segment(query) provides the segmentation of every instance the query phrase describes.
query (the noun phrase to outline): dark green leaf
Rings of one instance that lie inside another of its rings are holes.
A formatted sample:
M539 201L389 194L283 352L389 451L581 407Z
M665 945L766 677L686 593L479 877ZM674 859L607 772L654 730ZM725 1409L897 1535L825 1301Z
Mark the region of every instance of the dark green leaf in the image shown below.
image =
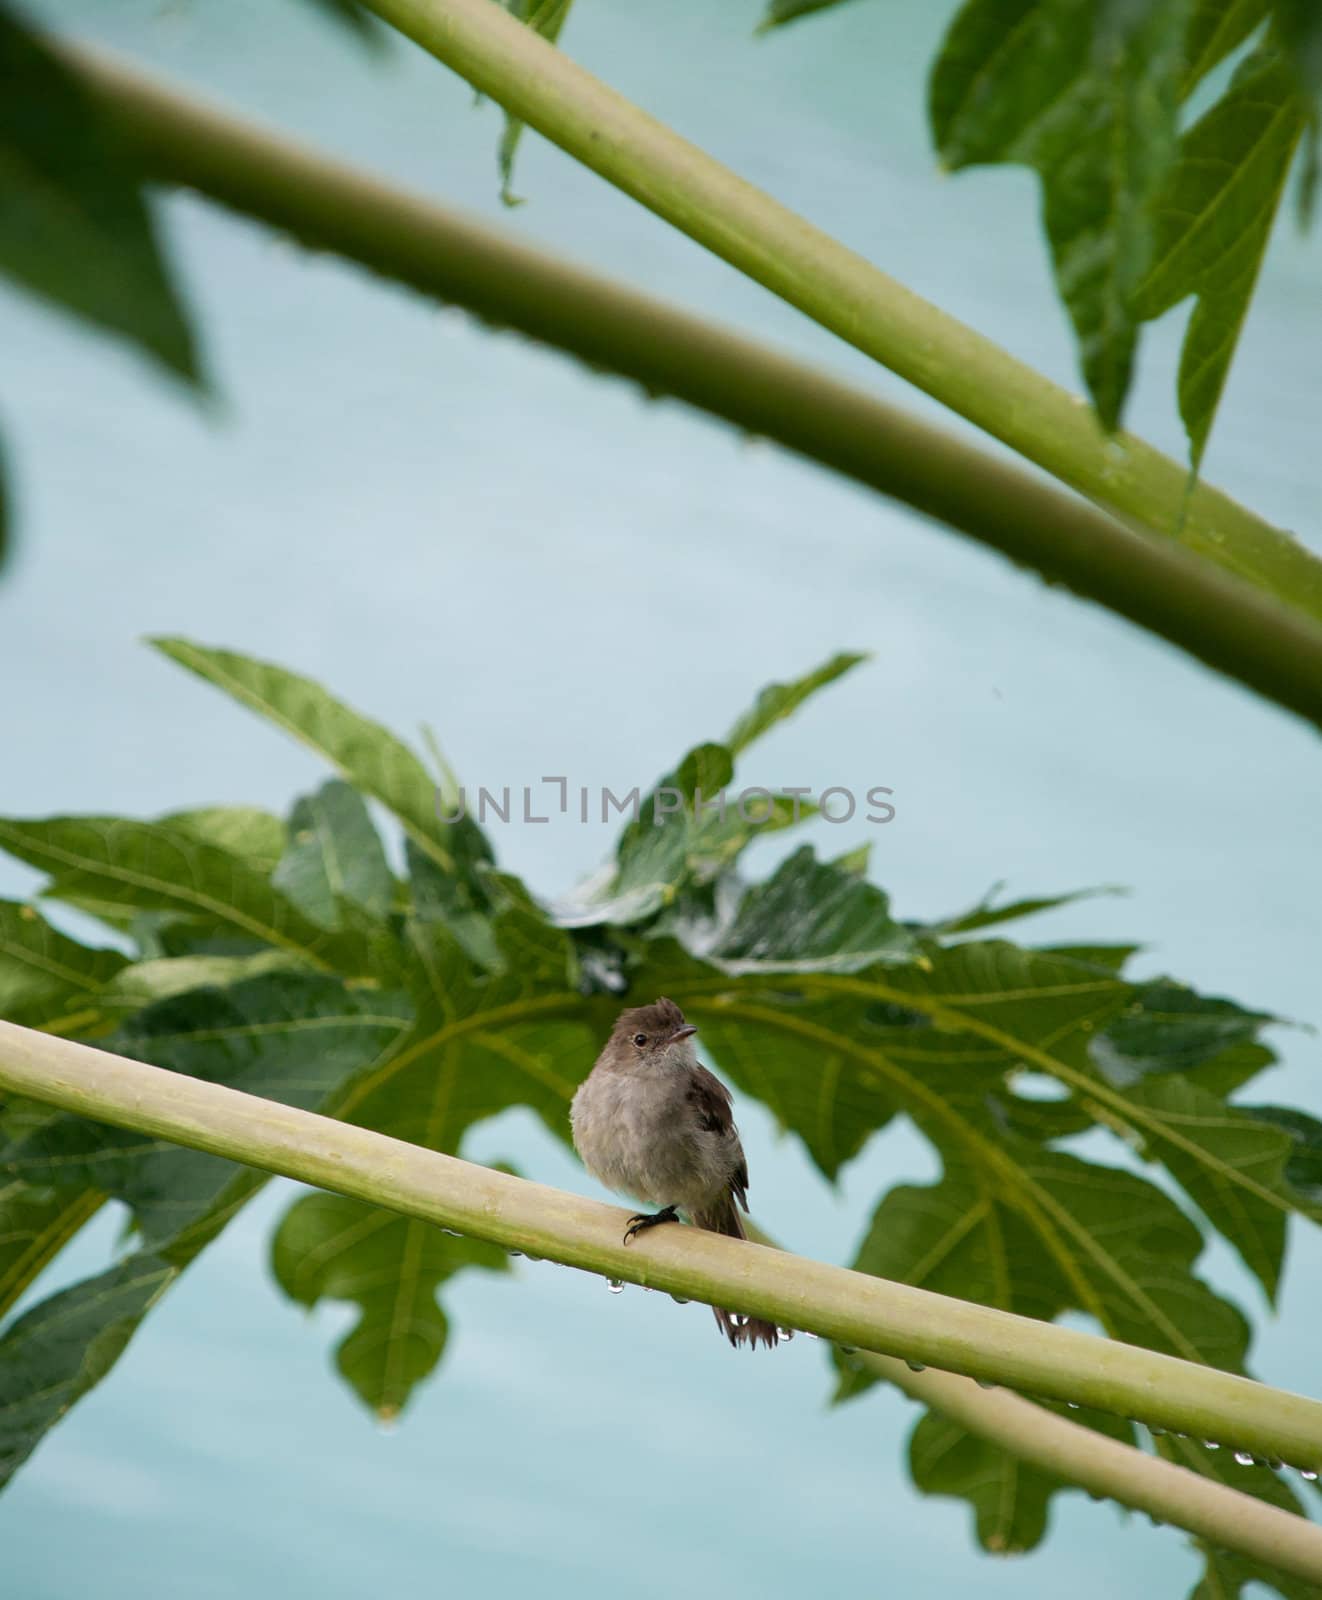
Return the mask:
M569 14L573 0L499 0L504 8L551 44L557 43ZM514 161L525 125L522 120L507 114L498 152L498 160L501 179L501 199L506 206L518 206L523 200L512 191Z
M805 845L785 860L770 880L748 889L731 924L707 955L732 972L857 971L878 961L911 960L918 950L913 936L891 917L888 898L880 889L817 859L811 847Z
M842 3L844 0L770 0L758 31L763 32L790 22L814 12L830 8Z
M1125 1089L1151 1074L1188 1073L1233 1048L1255 1042L1262 1028L1277 1019L1263 1013L1249 1012L1227 999L1204 997L1170 979L1156 979L1138 985L1128 1007L1095 1042L1092 1053L1097 1065L1111 1083Z
M360 795L346 783L332 779L313 795L303 797L294 805L289 824L290 841L272 877L272 883L313 922L326 929L343 927L345 903L377 919L384 919L392 904L396 887L383 846Z
M1279 1474L1257 1464L1245 1465L1236 1460L1233 1441L1217 1441L1221 1448L1211 1451L1201 1442L1168 1435L1157 1440L1161 1456L1242 1494L1250 1495L1284 1511L1298 1513L1302 1510L1298 1498ZM1206 1562L1203 1576L1190 1595L1189 1600L1237 1600L1244 1586L1262 1583L1289 1600L1316 1600L1316 1586L1259 1562L1204 1542L1198 1542Z
M1149 264L1133 295L1133 314L1146 321L1160 316L1192 294L1198 300L1184 337L1179 378L1179 399L1195 469L1200 463L1265 251L1287 174L1306 122L1306 110L1289 63L1276 54L1253 57L1240 68L1228 92L1181 137L1178 160L1157 200L1155 240Z
M490 975L476 973L468 956L442 923L409 923L418 1021L395 1053L343 1100L339 1113L351 1121L431 1149L457 1154L468 1127L513 1105L530 1105L559 1138L568 1138L568 1104L578 1083L589 1069L600 1045L586 1018L586 1003L573 987L576 974L568 937L523 908L505 911L495 925L502 966ZM317 1206L301 1200L280 1230L279 1277L295 1293L338 1293L324 1286L323 1262L343 1262L358 1288L347 1296L359 1301L364 1313L361 1329L340 1352L341 1369L369 1405L394 1413L406 1404L412 1385L438 1359L445 1323L433 1301L438 1269L475 1259L468 1251L453 1249L426 1223L374 1213L371 1207ZM386 1316L386 1299L370 1295L362 1277L366 1259L408 1315ZM371 1240L360 1254L351 1249L354 1233Z
M308 1110L325 1111L357 1076L389 1055L410 1027L412 1010L402 997L348 987L338 979L310 974L280 973L246 980L225 988L200 989L166 999L131 1018L111 1043L118 1053ZM68 1188L89 1186L128 1203L145 1247L171 1259L188 1260L232 1210L225 1197L236 1185L244 1200L262 1177L227 1160L71 1115L61 1116L0 1153L0 1176Z
M1322 9L1317 0L1272 0L1276 27L1288 51L1301 88L1306 95L1315 96L1322 90Z
M58 931L31 906L0 899L0 1017L30 1026L43 1026L65 1013L95 1008L95 995L127 964L125 956L111 949L89 948Z
M1301 1201L1318 1220L1322 1220L1322 1121L1289 1107L1261 1106L1236 1106L1237 1113L1260 1121L1288 1135L1291 1141L1285 1169L1285 1180Z
M977 931L1095 897L1125 893L1121 888L1102 887L1049 896L1027 897L998 906L993 903L1003 885L996 884L979 904L968 911L953 915L925 927L924 931L934 936L944 937Z
M312 0L313 4L324 13L350 29L367 42L376 42L380 33L375 20L356 0Z
M4 1185L34 1180L44 1184L52 1202L45 1219L28 1207L18 1222L32 1237L16 1240L9 1271L17 1276L20 1251L26 1251L25 1283L106 1194L129 1204L143 1249L117 1267L37 1305L0 1340L0 1485L71 1405L112 1366L150 1305L263 1183L266 1175L233 1162L134 1133L62 1114L35 1128L0 1152L0 1284L5 1280ZM309 1110L330 1111L354 1081L390 1056L409 1025L411 1010L402 998L348 988L337 979L284 973L171 998L135 1016L112 1044L122 1054Z
M1186 31L1185 56L1185 75L1182 83L1181 98L1186 98L1210 71L1248 39L1267 17L1271 0L1197 0Z
M6 199L0 214L0 270L62 308L134 342L163 365L193 382L201 379L190 329L164 260L142 186L121 151L115 131L91 97L44 43L7 11L0 11L0 184Z
M100 1206L104 1197L92 1190L57 1189L44 1184L30 1185L16 1178L0 1179L0 1318L2 1318L36 1277ZM0 1128L0 1147L13 1131L7 1120Z
M449 1324L436 1298L438 1289L456 1272L469 1265L502 1272L510 1266L505 1250L483 1241L456 1237L442 1229L341 1196L318 1192L296 1202L284 1216L272 1243L272 1267L277 1281L292 1300L310 1307L327 1298L355 1303L360 1317L336 1348L337 1369L363 1401L383 1420L393 1419L405 1405L413 1386L431 1373L444 1353Z
M917 1423L909 1442L909 1463L915 1485L922 1493L967 1499L975 1509L977 1542L995 1555L1019 1554L1035 1548L1046 1532L1049 1500L1054 1492L1076 1488L1067 1480L1040 1469L936 1413L930 1411ZM1069 1418L1128 1444L1133 1442L1133 1428L1121 1419L1090 1410L1070 1410Z
M0 445L0 572L4 568L11 554L12 534L12 506L7 467L4 451Z
M0 1338L0 1486L23 1463L51 1426L111 1369L144 1316L177 1275L178 1268L149 1255L136 1254L98 1276L82 1282L34 1306Z
M929 110L938 149L950 169L991 162L1023 163L1037 170L1043 183L1044 217L1058 288L1077 333L1083 374L1102 423L1109 431L1118 427L1130 381L1138 330L1130 303L1152 257L1151 207L1174 159L1189 0L1155 0L1143 6L1120 0L969 0L950 27L931 78Z

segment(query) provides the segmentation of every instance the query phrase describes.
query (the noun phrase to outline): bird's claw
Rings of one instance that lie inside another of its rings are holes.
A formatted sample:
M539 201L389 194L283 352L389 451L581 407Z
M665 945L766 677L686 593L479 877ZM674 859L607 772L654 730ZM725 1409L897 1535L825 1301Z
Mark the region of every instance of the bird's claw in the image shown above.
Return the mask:
M637 1214L630 1219L630 1223L623 1236L623 1242L627 1247L636 1235L659 1224L678 1220L674 1205L666 1207L654 1214Z

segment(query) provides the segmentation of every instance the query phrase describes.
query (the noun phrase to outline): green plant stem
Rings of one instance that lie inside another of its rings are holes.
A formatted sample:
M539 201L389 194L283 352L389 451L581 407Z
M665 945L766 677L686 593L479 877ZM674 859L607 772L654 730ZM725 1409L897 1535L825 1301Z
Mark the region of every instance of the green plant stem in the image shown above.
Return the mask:
M216 110L95 54L66 52L155 179L193 189L434 296L631 379L654 393L668 393L883 492L1112 609L1314 723L1322 723L1322 629L1171 544L1140 538L1088 504L1035 476L786 356L611 281L508 240L500 234Z
M910 1397L1043 1472L1057 1475L1096 1496L1112 1499L1219 1547L1231 1549L1303 1578L1319 1581L1316 1552L1322 1545L1322 1528L1191 1470L1105 1436L1007 1391L986 1392L966 1378L939 1371L912 1372L902 1360L861 1351L858 1359L877 1376L895 1385Z
M363 0L373 11L517 117L665 220L827 328L1073 487L1145 530L1177 539L1277 596L1322 619L1322 563L1291 537L1201 483L1190 497L1188 471L1131 434L1108 439L1085 403L915 294L635 106L489 0Z
M1293 1545L1300 1519L1194 1471L1109 1438L1004 1389L988 1391L966 1377L929 1369L917 1371L894 1357L859 1350L854 1358L877 1377L916 1401L1043 1472L1056 1475L1096 1497L1108 1498L1194 1535L1276 1565L1283 1539ZM1313 1529L1302 1545L1311 1570L1314 1560L1305 1550L1322 1542L1322 1530ZM749 1236L770 1247L777 1246L760 1228L750 1223Z
M693 1229L660 1229L632 1247L621 1243L626 1212L356 1127L6 1023L0 1023L0 1087L84 1115L246 1163L574 1267L767 1318L835 1341L1055 1399L1068 1399L1298 1465L1322 1464L1322 1403L1142 1349ZM1288 1516L1273 1527L1272 1564L1322 1580L1322 1531Z

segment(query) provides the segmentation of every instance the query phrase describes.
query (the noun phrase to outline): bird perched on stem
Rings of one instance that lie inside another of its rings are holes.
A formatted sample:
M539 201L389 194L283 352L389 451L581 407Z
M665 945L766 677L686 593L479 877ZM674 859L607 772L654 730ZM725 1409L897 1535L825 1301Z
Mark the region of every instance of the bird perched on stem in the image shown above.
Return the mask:
M623 1240L627 1244L645 1230L662 1223L678 1221L681 1209L697 1227L740 1239L746 1238L738 1207L747 1210L748 1167L733 1120L731 1096L723 1084L697 1060L691 1036L697 1032L674 1002L662 997L653 1004L623 1010L591 1073L576 1092L570 1112L574 1144L588 1171L607 1187L661 1208L632 1218ZM732 1345L775 1346L779 1338L775 1324L713 1308L717 1323Z

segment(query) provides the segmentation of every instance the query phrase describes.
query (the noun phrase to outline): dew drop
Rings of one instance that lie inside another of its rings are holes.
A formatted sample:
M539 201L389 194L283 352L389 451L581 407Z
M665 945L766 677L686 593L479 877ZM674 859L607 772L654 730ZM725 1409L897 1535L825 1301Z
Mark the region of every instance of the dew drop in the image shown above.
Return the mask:
M1068 1401L1066 1402L1068 1409L1075 1410L1080 1409L1080 1402Z
M687 1305L689 1302L687 1298L675 1294L671 1294L670 1297L675 1304L680 1305Z
M1251 1466L1255 1464L1255 1458L1251 1452L1240 1450L1234 1451L1234 1458L1237 1463L1242 1466Z
M621 1280L611 1279L607 1281L608 1290L613 1294L620 1294L625 1286Z
M1154 1425L1149 1425L1149 1432L1154 1438L1165 1436L1167 1430L1161 1427Z
M1203 1441L1205 1449L1211 1451L1219 1450L1220 1446L1219 1442L1211 1440Z
M976 1380L978 1388L985 1390L994 1390L997 1386L992 1380Z
M1300 1475L1305 1481L1314 1482L1318 1480L1319 1476L1318 1470L1309 1468L1310 1469L1300 1469Z
M512 1258L522 1258L525 1253L517 1249L510 1249L509 1254Z
M816 1341L819 1337L815 1332L805 1332L803 1336L808 1339Z
M791 1341L794 1336L793 1330L783 1327L777 1327L777 1338L779 1343L786 1343Z
M920 1362L909 1360L905 1364L911 1372L918 1374L924 1373L927 1369L926 1365Z

